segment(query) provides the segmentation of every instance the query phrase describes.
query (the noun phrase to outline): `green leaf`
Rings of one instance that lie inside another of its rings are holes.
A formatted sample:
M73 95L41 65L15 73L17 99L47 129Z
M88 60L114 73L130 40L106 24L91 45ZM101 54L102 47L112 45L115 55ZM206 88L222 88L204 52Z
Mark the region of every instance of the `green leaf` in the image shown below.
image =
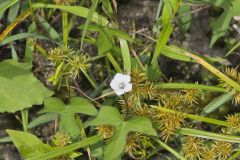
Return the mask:
M187 3L182 3L182 4L179 9L178 12L178 13L180 17L177 22L178 22L178 23L181 33L182 36L186 33L189 28L190 27L192 18L191 14L189 14L191 10L190 4L189 6Z
M13 45L11 43L11 51L12 59L16 60L17 62L18 59L16 51Z
M4 143L11 142L12 141L10 137L2 137L4 138L0 138L0 143Z
M170 23L169 23L165 26L164 26L163 30L160 32L157 43L156 47L154 51L153 55L152 64L155 60L156 61L162 50L165 46L166 45L173 30L173 25Z
M212 47L217 40L225 34L228 29L228 27L230 23L231 19L233 15L232 15L231 11L225 10L227 11L224 11L218 19L211 24L212 30L213 30L213 34L211 39L210 46Z
M115 135L111 138L109 142L104 148L104 159L107 160L113 160L119 157L123 151L126 144L126 140L128 132L136 132L153 136L157 135L156 131L154 130L152 124L150 120L144 117L137 116L130 119L124 122L121 116L121 115L117 109L113 107L107 106L102 108L101 109L96 118L89 123L89 124L94 126L105 125L111 125L115 127L116 131L115 130Z
M98 52L100 55L105 53L111 50L113 46L113 39L111 34L106 31L107 30L102 29L99 33L98 37L97 38L96 43L95 43L98 49Z
M33 6L33 8L46 8L59 9L76 15L82 17L87 18L87 17L89 14L90 10L87 8L79 6L70 6L56 5L40 3L34 3ZM109 23L107 19L95 12L94 12L91 19L92 21L97 23L98 25L107 26Z
M39 112L42 113L58 113L60 117L60 130L61 130L67 133L71 133L70 134L74 140L75 139L79 136L80 136L81 131L79 126L75 118L76 113L80 113L93 116L97 114L97 111L95 107L87 100L83 98L79 97L72 97L70 100L70 104L64 104L60 99L53 97L49 98L44 101L44 109Z
M31 65L24 63L19 63L14 60L6 60L0 63L0 112L15 112L23 109L26 108L32 107L32 105L35 105L42 104L43 100L47 97L51 96L53 93L45 88L41 82L37 80L29 70L29 69Z
M86 146L94 144L101 140L101 137L97 136L93 136L88 138L87 138L79 142L74 143L70 145L64 147L60 147L53 149L50 151L46 153L39 155L33 155L33 156L26 159L27 160L48 160L55 157L71 152L80 148L86 147Z
M86 22L85 22L83 30L82 35L81 41L80 50L82 50L84 40L87 30L89 23L93 20L91 20L93 16L95 10L97 6L99 0L92 0L92 4L88 14L86 18Z
M38 15L36 15L36 18L39 23L38 23L41 28L47 33L52 40L61 41L61 37L57 31L42 17Z
M126 40L119 38L120 44L122 55L124 67L124 69L128 75L129 74L131 73L131 58L128 45Z
M89 123L89 125L97 126L105 124L115 126L117 126L121 124L123 120L121 115L117 109L113 107L107 106L103 106L99 112L96 118Z
M126 144L126 138L128 133L127 129L126 131L124 125L123 125L119 127L118 127L115 132L115 135L111 138L109 142L104 148L104 160L114 160L121 155L121 154L124 150L124 148Z
M218 108L225 103L229 101L233 98L234 90L228 93L225 93L221 95L212 101L205 107L204 108L202 112L202 115L204 115L208 114L212 112Z
M13 142L21 154L24 158L29 158L29 157L38 155L39 156L44 153L51 149L51 147L50 146L45 144L38 138L36 136L29 133L23 132L21 131L7 130L7 132L11 138Z
M224 141L236 143L240 143L240 138L239 136L235 136L229 135L221 134L210 132L204 131L193 129L185 128L181 128L178 132L179 134L191 136L202 138L211 139L222 141Z
M59 116L55 113L45 113L47 114L40 115L40 116L36 118L28 124L28 127L29 129L45 123L56 120L58 117Z
M70 106L72 111L76 113L80 113L88 115L92 115L93 116L97 115L98 111L97 110L92 103L90 103L87 99L80 97L72 97L70 101Z
M20 0L3 0L5 1L1 1L0 4L0 15L2 13L7 9L12 6Z
M13 42L17 40L28 38L32 38L33 37L39 39L47 39L45 36L36 34L34 33L21 33L11 36L8 37L4 39L4 40L0 42L0 46L2 46L9 43Z
M20 6L20 2L15 3L9 10L8 15L8 22L12 23L16 18L18 14Z
M32 67L32 65L28 63L18 63L17 61L10 59L9 60L5 60L0 63L0 77L4 77L6 78L13 79L13 78L18 76L27 75L31 74L30 70Z

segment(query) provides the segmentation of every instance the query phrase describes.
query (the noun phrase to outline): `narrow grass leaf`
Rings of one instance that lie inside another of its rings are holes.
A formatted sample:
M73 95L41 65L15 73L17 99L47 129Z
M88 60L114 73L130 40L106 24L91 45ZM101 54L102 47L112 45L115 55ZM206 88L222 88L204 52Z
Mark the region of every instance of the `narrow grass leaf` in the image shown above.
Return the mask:
M226 92L228 91L224 88L223 88L216 86L211 86L200 84L183 83L182 83L159 83L154 86L165 89L196 89L209 91L220 92Z
M211 139L215 140L231 142L236 143L240 143L240 138L239 136L235 136L222 134L210 132L199 130L187 128L182 128L177 132L180 134L184 135L197 137L202 138Z
M131 58L129 48L126 40L119 38L120 44L122 55L124 67L124 72L125 70L127 74L130 74L131 72Z
M214 111L220 107L220 106L229 101L233 98L233 95L235 91L234 90L228 93L225 93L221 95L212 101L205 107L204 108L202 112L202 115L205 115L210 113Z

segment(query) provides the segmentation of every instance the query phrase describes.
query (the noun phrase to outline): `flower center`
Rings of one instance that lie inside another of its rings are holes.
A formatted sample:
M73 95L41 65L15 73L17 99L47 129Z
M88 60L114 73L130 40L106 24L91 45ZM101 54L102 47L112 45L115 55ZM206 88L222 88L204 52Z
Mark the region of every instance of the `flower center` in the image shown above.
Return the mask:
M122 83L119 83L119 87L120 89L124 89L126 85L124 82L120 82Z

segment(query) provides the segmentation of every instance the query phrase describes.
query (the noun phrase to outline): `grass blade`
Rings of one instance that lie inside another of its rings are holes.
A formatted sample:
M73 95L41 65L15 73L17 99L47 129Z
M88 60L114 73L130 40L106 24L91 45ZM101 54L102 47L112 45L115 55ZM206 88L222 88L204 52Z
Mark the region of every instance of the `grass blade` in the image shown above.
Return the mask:
M172 148L165 143L163 142L159 139L155 139L156 142L160 144L160 146L161 146L165 149L171 153L177 158L183 160L185 160L185 158Z
M210 113L212 112L228 101L230 101L233 97L233 95L235 91L233 89L231 92L227 93L225 93L221 95L209 103L203 110L201 115L205 115Z
M212 139L222 141L224 141L236 143L240 143L240 138L239 136L235 136L222 134L210 132L193 129L187 128L182 128L177 132L180 134L184 135L197 137L201 138Z
M201 65L214 74L220 79L228 84L238 91L240 91L240 85L228 77L213 66L207 62L202 58L198 56L187 51L180 49L179 47L179 50L181 50L181 53L191 58ZM172 47L175 48L176 50L176 47ZM171 46L170 48L172 48Z
M216 86L211 86L199 84L182 83L158 83L160 84L156 84L155 86L160 88L167 89L196 89L209 91L222 92L227 92L227 90L223 88Z
M87 17L89 13L91 11L87 8L79 6L70 6L56 5L40 3L34 3L33 6L33 8L37 9L38 8L46 8L59 9L73 14L84 18L88 18ZM104 26L108 25L109 21L105 18L99 14L95 12L94 12L92 16L92 21L98 23L96 24Z
M124 72L125 70L127 74L130 74L131 72L131 59L128 45L126 40L119 38L120 44L122 55L124 67Z
M65 147L60 147L56 149L53 149L53 150L39 156L35 156L30 158L25 159L28 160L44 160L53 158L63 154L65 154L80 148L90 145L94 144L101 140L102 138L98 136L94 136L90 137L79 142L74 143Z
M82 36L81 41L80 50L82 50L84 40L88 27L88 26L92 19L93 15L98 3L98 0L92 0L92 4L86 19L86 21L83 28Z

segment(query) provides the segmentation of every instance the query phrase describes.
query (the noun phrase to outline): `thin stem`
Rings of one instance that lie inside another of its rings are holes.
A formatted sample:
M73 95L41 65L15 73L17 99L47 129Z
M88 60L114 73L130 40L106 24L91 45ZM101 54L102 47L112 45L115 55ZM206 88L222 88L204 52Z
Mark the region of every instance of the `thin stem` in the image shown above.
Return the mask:
M82 72L88 80L94 89L98 88L97 87L96 83L89 75L85 70L81 70Z
M165 143L161 141L161 140L156 138L155 141L165 149L171 153L177 158L183 160L185 160L185 158L172 148Z
M28 110L21 110L21 114L22 122L23 130L24 132L28 132Z

